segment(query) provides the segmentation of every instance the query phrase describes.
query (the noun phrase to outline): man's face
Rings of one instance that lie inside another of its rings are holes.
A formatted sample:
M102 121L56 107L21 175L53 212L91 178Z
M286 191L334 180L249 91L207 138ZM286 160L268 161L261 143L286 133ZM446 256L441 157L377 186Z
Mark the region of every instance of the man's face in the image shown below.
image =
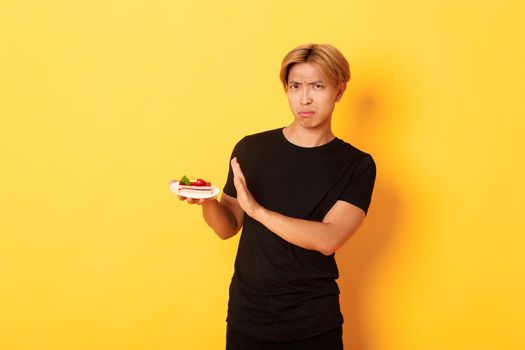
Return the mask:
M298 123L306 128L315 128L325 126L330 123L332 113L336 102L340 100L344 88L337 90L329 84L322 72L313 64L309 63L299 63L293 65L288 74L287 95L290 107Z

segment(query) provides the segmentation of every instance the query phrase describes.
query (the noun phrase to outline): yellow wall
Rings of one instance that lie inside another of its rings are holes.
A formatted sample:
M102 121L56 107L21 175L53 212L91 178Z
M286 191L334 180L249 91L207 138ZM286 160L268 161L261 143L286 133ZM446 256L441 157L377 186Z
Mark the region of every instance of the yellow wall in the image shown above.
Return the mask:
M167 188L168 180L185 175L208 178L222 187L226 177L229 156L234 143L246 134L287 125L292 119L277 76L281 59L290 48L306 42L330 42L349 58L353 76L346 95L333 116L336 135L373 154L379 170L371 209L363 229L336 254L340 265L346 348L355 350L524 349L525 302L523 186L525 60L523 6L519 1L283 1L6 1L0 1L0 350L49 349L224 349L227 292L239 237L222 242L205 226L198 208L179 203Z

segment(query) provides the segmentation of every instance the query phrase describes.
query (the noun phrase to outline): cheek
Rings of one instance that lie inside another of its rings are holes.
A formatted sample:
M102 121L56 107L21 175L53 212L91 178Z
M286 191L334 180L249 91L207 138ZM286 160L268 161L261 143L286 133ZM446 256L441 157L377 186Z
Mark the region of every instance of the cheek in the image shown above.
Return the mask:
M288 94L287 96L289 104L292 105L298 104L297 103L298 101L297 94Z
M326 95L321 95L323 96L319 96L318 101L320 106L325 107L331 103L331 99L330 96Z
M329 95L331 96L324 96L324 98L323 99L319 101L319 107L323 109L324 110L333 110L335 103L336 96L335 96Z
M287 96L288 102L290 106L293 104L293 101L290 96Z

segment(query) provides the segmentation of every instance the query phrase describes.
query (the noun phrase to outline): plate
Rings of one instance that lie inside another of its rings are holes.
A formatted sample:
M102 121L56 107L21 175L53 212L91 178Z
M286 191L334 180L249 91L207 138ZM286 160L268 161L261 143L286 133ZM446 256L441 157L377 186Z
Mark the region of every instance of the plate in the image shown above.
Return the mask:
M206 193L198 194L200 193L191 194L191 196L187 195L183 196L187 198L198 199L205 199L212 198L217 196L219 192L219 189L215 186L212 185L212 193ZM178 189L179 181L177 181L169 185L171 191L176 194L180 196Z

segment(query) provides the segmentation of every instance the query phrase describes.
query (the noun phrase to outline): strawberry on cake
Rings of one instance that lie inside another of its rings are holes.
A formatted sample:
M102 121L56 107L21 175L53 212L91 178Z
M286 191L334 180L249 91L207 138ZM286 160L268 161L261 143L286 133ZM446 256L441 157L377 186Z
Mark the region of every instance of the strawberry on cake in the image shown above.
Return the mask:
M211 194L213 190L211 183L199 178L195 181L190 181L185 175L179 182L178 189L179 195L184 196L190 196L197 194Z

